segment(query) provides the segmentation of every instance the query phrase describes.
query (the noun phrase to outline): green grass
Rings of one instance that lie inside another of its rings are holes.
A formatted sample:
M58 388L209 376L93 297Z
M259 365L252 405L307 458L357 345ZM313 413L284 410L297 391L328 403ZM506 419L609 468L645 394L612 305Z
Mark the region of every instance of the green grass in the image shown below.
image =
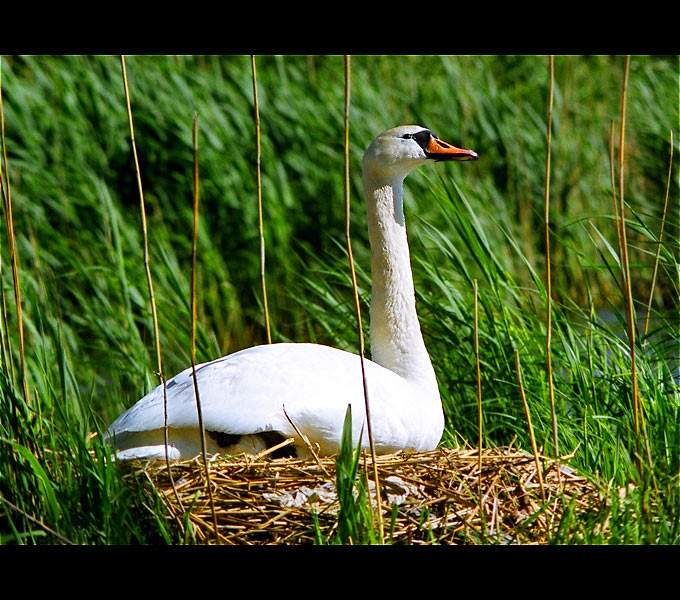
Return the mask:
M183 543L154 497L127 484L95 435L156 383L152 320L143 261L138 192L132 158L119 57L30 57L2 58L2 97L26 340L27 404L22 397L14 288L6 228L1 232L2 333L0 388L0 543ZM570 464L609 492L601 513L584 520L568 514L554 536L555 543L678 543L680 539L680 393L678 389L679 296L678 145L678 57L631 57L626 122L625 194L633 295L641 319L649 296L668 169L671 129L675 145L673 171L649 336L638 340L638 372L649 450L639 450L634 434L629 359L609 163L610 125L618 133L624 58L600 56L556 56L550 212L553 285L553 367L561 452L575 454ZM485 445L530 444L514 369L514 349L520 352L524 382L538 443L550 453L552 432L545 364L545 267L543 227L548 80L548 57L355 56L352 60L350 141L353 247L365 318L370 294L368 244L360 181L360 156L376 133L398 124L417 123L431 128L444 139L479 152L480 161L421 169L406 180L405 199L420 320L439 381L448 424L441 444L477 443L477 415L472 323L474 278L479 281L480 345ZM189 365L193 114L199 113L201 213L198 247L198 361L208 360L266 340L260 292L251 57L136 57L126 60L149 229L151 262L165 371L168 377ZM315 341L356 351L358 344L344 238L343 169L344 69L342 57L258 56L268 300L274 340ZM625 498L618 491L633 483Z

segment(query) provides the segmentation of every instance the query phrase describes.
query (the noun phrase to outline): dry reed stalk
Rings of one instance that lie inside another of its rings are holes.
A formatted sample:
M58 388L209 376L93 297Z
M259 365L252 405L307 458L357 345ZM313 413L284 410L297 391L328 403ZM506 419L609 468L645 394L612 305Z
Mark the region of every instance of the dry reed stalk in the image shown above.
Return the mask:
M0 309L1 313L0 320L0 350L3 370L13 381L15 377L13 360L10 352L9 329L9 323L8 319L6 297L4 292L4 288L0 285ZM0 278L2 273L2 261L0 258ZM0 178L2 174L0 171Z
M313 447L309 439L297 426L292 420L288 414L284 405L282 408L285 416L288 421L291 425L297 434L303 441L317 464L323 468L317 452Z
M255 460L263 458L272 454L278 450L295 443L295 437L290 437L281 442L280 443L265 449L255 455Z
M209 464L207 457L206 439L196 371L196 355L195 344L197 307L196 280L196 267L199 209L199 176L198 153L198 114L195 114L193 124L193 180L194 184L193 205L192 254L191 277L191 359L192 375L194 386L198 419L198 423L201 442L201 450L209 499L213 518L215 539L220 543L220 536L217 524L210 474Z
M20 283L19 259L16 247L16 242L14 230L11 192L5 138L5 128L4 109L2 101L1 70L0 62L0 133L2 149L2 163L0 167L0 189L5 220L8 236L9 249L11 262L19 339L20 374L23 397L25 404L29 407L29 394L26 375L25 354L25 340ZM38 426L42 429L42 419Z
M258 215L258 225L260 244L260 272L263 300L265 323L268 344L272 342L268 304L265 273L265 243L263 223L262 195L261 174L261 147L260 124L256 64L255 56L251 54L251 63L253 86L254 110L256 141L256 167L257 189Z
M0 348L2 355L2 363L4 371L9 375L13 382L15 378L13 359L10 350L11 344L9 338L9 323L7 311L6 297L4 291L4 286L0 286L0 297L2 313L2 317L0 320ZM4 129L4 111L2 105L2 58L0 55L0 143L2 151L2 159L0 159L0 194L4 208L5 204L5 185L9 186L9 183L5 184L5 175L3 169L3 158L6 166L6 159ZM0 276L2 272L2 258L0 254ZM14 404L12 408L16 411Z
M515 357L516 371L518 384L527 422L534 459L541 492L541 496L544 503L546 502L546 496L544 487L541 462L534 434L529 407L527 401L522 379L519 353L517 349L514 350Z
M629 343L631 358L631 372L634 421L636 439L639 443L642 414L636 370L635 335L635 318L632 295L625 221L624 192L624 166L625 144L625 132L628 80L630 64L630 55L627 55L625 61L621 103L621 120L618 164L619 170L619 215L618 213L622 253L621 258L621 264L624 275L624 289L627 313L627 319Z
M480 500L481 502L482 462L483 434L482 392L481 387L481 376L479 352L478 323L478 280L474 279L473 283L474 299L474 343L475 365L477 392L478 432L479 472L479 486Z
M126 66L125 56L121 55L121 64L130 136L140 202L140 211L143 239L143 257L149 293L152 318L157 364L157 373L163 387L164 430L165 460L172 481L172 476L168 452L167 400L167 391L165 378L163 372L161 346L158 322L158 318L150 264L150 256L148 244L148 232L144 196L134 131L134 127ZM178 504L183 509L179 496L177 495Z
M350 227L350 196L349 173L349 124L351 60L349 55L345 55L344 60L345 71L344 142L344 186L345 208L345 224L346 242L352 283L355 305L359 343L359 353L364 393L366 420L369 444L373 465L373 473L377 491L379 538L382 544L384 540L384 529L382 515L377 463L371 424L370 407L364 360L365 347L361 316L360 302L351 242Z
M9 508L18 513L23 517L41 529L46 533L54 537L56 541L62 544L71 546L76 544L70 540L45 524L40 520L32 516L16 505L0 495L0 501Z
M559 457L557 416L555 406L551 351L552 327L552 294L551 271L549 214L550 179L551 148L552 113L553 101L554 73L554 57L550 54L549 61L549 92L545 177L544 220L546 274L546 305L547 309L546 322L546 363L552 426L554 456Z
M651 309L655 284L656 280L660 255L661 245L665 222L671 179L673 152L673 132L671 129L670 134L670 151L668 171L667 181L665 193L665 197L660 229L658 240L651 285L644 326L643 337L647 335Z
M609 155L610 163L610 183L612 191L612 196L615 213L617 228L616 227L619 262L623 254L622 246L621 233L619 222L619 208L617 198L614 169L614 123L612 119L610 123ZM625 274L620 264L619 264L622 274L622 289L624 289L627 284Z

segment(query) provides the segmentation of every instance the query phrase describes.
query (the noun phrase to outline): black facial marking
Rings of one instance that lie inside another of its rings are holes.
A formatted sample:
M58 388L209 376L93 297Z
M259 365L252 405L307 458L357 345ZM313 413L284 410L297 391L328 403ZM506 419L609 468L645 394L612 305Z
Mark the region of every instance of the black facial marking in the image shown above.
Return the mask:
M418 132L414 134L412 134L412 138L417 142L424 151L426 151L431 137L438 137L429 130L425 129Z

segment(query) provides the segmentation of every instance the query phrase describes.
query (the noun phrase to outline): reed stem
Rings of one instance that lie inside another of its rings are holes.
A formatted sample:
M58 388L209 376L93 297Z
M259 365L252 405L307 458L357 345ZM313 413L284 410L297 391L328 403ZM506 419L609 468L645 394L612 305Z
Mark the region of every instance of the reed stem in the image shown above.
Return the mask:
M531 445L537 471L543 504L546 502L546 496L544 486L541 463L537 445L536 442L529 408L523 384L521 372L519 353L517 349L514 350L516 371L518 384L527 422Z
M619 260L620 262L623 255L619 212L619 207L617 197L615 179L615 171L614 166L615 162L614 157L614 123L612 119L610 123L609 150L610 168L610 183L612 191L612 198L615 211L615 217L617 225L616 231L617 235L617 244ZM619 264L622 275L622 280L621 285L623 290L627 284L626 283L626 276L621 264Z
M624 186L625 127L626 121L627 91L630 63L630 55L626 55L622 92L621 109L620 141L618 162L619 172L619 226L622 252L621 263L624 275L624 289L627 312L627 319L631 364L632 393L633 405L635 434L638 439L642 418L636 369L635 336L635 318L632 295L627 241L625 221Z
M256 143L256 167L257 189L258 215L258 225L260 245L260 272L265 322L268 343L272 343L265 274L265 243L263 221L262 194L261 175L261 146L260 123L258 95L256 67L256 60L254 55L251 55L251 63L253 88Z
M483 434L483 424L482 401L481 378L479 351L478 326L478 280L474 279L473 283L474 297L474 346L477 394L478 430L478 464L479 476L478 480L480 499L481 503L482 489L482 456Z
M196 373L196 355L195 344L197 307L196 280L196 268L199 210L199 176L198 153L198 114L195 114L193 124L193 180L194 184L193 205L192 254L191 275L191 357L192 375L195 393L203 463L209 500L213 522L215 537L218 544L222 541L219 532L210 476L209 464L207 458L207 451L204 425L197 378Z
M345 55L344 61L345 69L345 96L344 119L345 126L344 135L344 187L345 209L345 225L346 241L355 305L359 343L361 371L363 383L367 429L373 466L378 516L379 536L380 543L384 543L384 528L382 514L382 505L376 456L371 424L369 396L365 370L365 345L361 317L360 301L351 243L350 226L350 196L349 173L349 124L351 59L349 55Z
M664 204L662 214L660 230L658 239L650 291L644 326L643 337L647 336L649 322L654 292L655 284L657 276L661 245L665 222L671 179L673 152L673 132L671 129L670 134L670 151L667 180Z
M552 114L554 78L554 57L550 54L549 61L549 91L547 137L545 176L544 218L546 277L546 304L547 308L546 323L546 364L552 424L553 444L555 458L559 457L558 432L558 426L555 405L551 350L552 328L552 293L551 270L549 213L550 179L551 147Z
M167 388L163 371L161 345L159 331L158 318L152 276L150 268L150 257L148 241L148 231L143 188L135 138L134 127L126 66L125 56L121 55L121 64L130 136L140 203L140 211L143 239L143 255L151 308L156 355L157 367L157 374L163 387L164 435L165 461L172 487L179 506L184 510L173 480L168 453L167 397Z
M3 208L8 236L8 242L12 269L13 283L17 317L17 323L19 338L19 351L21 384L24 401L27 407L29 406L29 394L26 375L24 322L23 317L20 280L19 259L16 247L16 241L13 222L13 216L12 201L5 138L5 127L4 110L2 100L1 73L0 67L0 131L2 150L2 163L0 167L0 187Z

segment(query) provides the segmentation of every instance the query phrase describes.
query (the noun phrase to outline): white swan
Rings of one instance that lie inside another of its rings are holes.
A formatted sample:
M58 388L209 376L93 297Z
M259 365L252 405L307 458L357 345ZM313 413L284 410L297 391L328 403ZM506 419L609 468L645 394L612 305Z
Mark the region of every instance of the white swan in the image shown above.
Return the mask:
M401 126L383 132L370 144L363 157L363 181L371 249L372 295L370 311L372 360L365 360L373 440L377 454L407 449L433 450L440 440L445 423L436 377L422 337L417 314L402 200L403 180L413 169L433 161L478 159L475 152L452 146L421 126ZM309 454L291 421L324 456L338 451L347 404L352 404L354 441L356 445L365 420L365 404L359 356L331 347L307 343L279 343L249 348L196 367L208 452L227 454L258 452L288 437L295 437L294 449L299 457ZM115 443L118 458L165 458L163 388L161 384L112 422L105 436ZM170 459L189 458L201 453L192 371L191 367L166 382L168 438ZM364 431L361 444L368 447L368 437Z

